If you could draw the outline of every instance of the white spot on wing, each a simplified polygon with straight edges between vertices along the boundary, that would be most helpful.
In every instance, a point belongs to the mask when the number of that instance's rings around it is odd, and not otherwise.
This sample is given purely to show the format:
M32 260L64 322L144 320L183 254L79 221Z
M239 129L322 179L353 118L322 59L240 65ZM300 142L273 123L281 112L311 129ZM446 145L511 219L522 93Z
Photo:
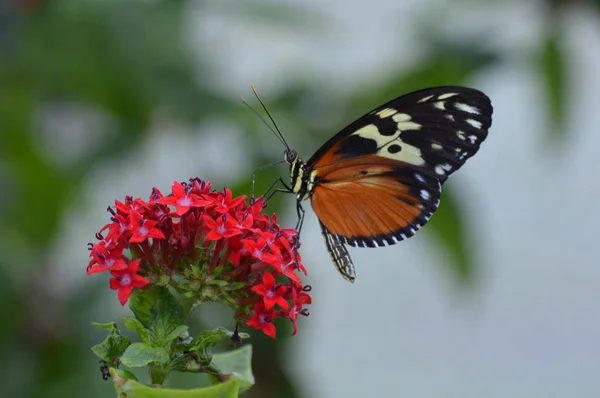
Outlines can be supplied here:
M431 146L432 149L435 150L440 150L444 147L438 143L432 143Z
M382 136L381 135L377 127L373 124L370 124L365 126L353 133L353 135L358 135L364 138L376 140L379 143L378 139Z
M479 109L478 109L475 107L467 104L461 103L455 103L455 106L458 110L469 113L479 115L480 113Z
M421 198L425 200L428 200L430 197L429 192L425 190L421 190L420 193Z
M411 121L411 116L407 114L402 113L398 113L394 115L393 114L392 118L396 123L397 121L397 126L398 130L402 131L411 130L419 130L421 127L421 125L417 123Z
M444 175L445 173L444 169L440 166L436 166L435 168L435 172L439 175Z
M466 140L466 135L463 131L459 130L458 132L457 130L457 136L462 140Z
M445 110L445 102L443 101L439 101L434 103L435 108L436 108L440 110Z
M458 95L458 93L447 93L445 94L439 95L437 98L440 100L442 100L450 98L454 96Z
M415 174L415 178L420 182L423 183L425 183L425 179L419 174Z
M449 120L453 122L455 121L454 116L452 114L448 114L444 116Z
M377 155L386 158L401 161L418 166L425 164L425 160L423 159L421 149L415 146L408 144L402 140L400 136L403 130L419 130L422 126L411 121L411 116L405 113L398 113L391 108L387 108L380 111L378 114L387 115L392 115L391 117L397 124L398 130L392 135L385 135L381 134L375 123L369 124L357 130L352 134L366 139L375 141L377 148ZM392 145L396 145L400 146L402 150L398 152L394 151L390 152L389 149Z
M393 120L397 122L402 122L409 121L411 120L411 116L405 113L398 113L393 116Z
M452 166L451 165L446 163L446 164L439 165L443 168L441 169L443 169L448 172L448 171L452 170Z
M481 129L482 125L482 123L476 120L472 119L466 119L466 122L472 126L477 129Z
M377 112L376 115L383 119L391 116L397 113L397 110L392 108L386 108Z
M422 103L427 101L433 97L433 95L432 95L425 97L417 101L417 103Z
M470 139L471 144L474 144L476 142L477 138L477 136L473 135L469 135L471 136L468 136L469 141Z

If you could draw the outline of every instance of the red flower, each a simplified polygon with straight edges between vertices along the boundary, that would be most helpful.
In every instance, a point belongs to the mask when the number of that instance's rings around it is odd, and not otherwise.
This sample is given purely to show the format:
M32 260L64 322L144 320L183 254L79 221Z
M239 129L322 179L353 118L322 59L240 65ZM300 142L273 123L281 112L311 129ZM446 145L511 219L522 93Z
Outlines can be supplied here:
M232 199L232 193L230 189L225 189L223 193L218 193L219 197L215 201L216 206L214 207L214 211L221 213L228 213L230 210L235 208L243 203L245 199L245 196L237 197L239 198Z
M204 217L204 222L206 226L205 230L210 231L206 236L204 240L216 240L224 238L230 238L243 232L237 226L237 221L233 217L229 217L225 214L223 214L215 221L210 217L206 215Z
M269 248L265 239L260 236L256 241L253 239L246 239L242 240L242 242L248 252L256 259L266 263L277 263L277 257L271 253L266 250Z
M201 207L213 203L210 201L204 200L199 196L190 192L192 187L191 185L185 185L185 186L178 182L174 182L172 189L172 196L167 197L156 200L157 203L176 206L176 210L175 213L180 216L186 213L191 207Z
M275 311L272 309L267 310L264 304L259 302L260 303L256 303L254 310L254 315L247 323L247 325L253 328L258 330L262 330L264 334L270 337L275 338L276 334L276 329L272 322L275 316Z
M292 288L292 306L288 314L288 318L292 321L294 329L292 335L296 334L298 329L297 322L298 315L303 315L308 316L308 311L302 307L306 304L311 304L312 300L311 296L303 290Z
M87 273L88 275L109 270L113 270L116 271L125 269L127 266L125 261L122 257L122 249L117 249L110 252L101 244L97 244L92 247L91 255L93 258L89 261Z
M289 305L287 301L282 295L287 292L287 288L282 285L275 284L275 278L270 272L266 271L263 274L263 284L253 286L251 290L264 297L262 298L266 309L272 309L276 304L284 309L288 309Z
M130 215L131 223L131 228L133 232L133 236L129 240L130 243L137 243L145 241L148 238L155 238L164 239L165 236L162 231L155 227L159 222L148 220L143 220L140 214L136 212L132 212Z
M140 259L136 259L129 264L126 269L118 271L110 271L113 277L110 281L110 288L114 290L118 290L118 298L123 307L129 298L133 288L142 288L150 282L138 274L137 273L140 263Z
M124 305L129 299L132 289L148 285L145 289L153 289L154 280L162 288L167 284L183 296L209 302L221 302L233 308L236 318L274 338L276 333L273 321L277 317L289 319L297 332L297 316L309 314L303 306L310 304L311 299L298 274L306 271L298 252L297 231L279 227L276 215L261 214L266 205L262 197L246 206L245 196L234 198L229 188L219 192L212 190L211 183L195 178L185 182L175 182L166 197L154 187L148 201L129 196L109 208L111 223L104 226L96 236L99 242L90 246L90 259L87 270L89 274L111 271L110 287L118 292L119 301Z

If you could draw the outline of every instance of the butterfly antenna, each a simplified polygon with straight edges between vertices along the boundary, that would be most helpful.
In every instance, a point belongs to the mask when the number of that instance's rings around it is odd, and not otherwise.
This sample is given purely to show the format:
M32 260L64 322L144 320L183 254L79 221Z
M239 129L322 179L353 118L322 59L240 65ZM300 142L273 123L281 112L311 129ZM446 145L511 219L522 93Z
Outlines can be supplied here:
M241 96L240 99L244 105L245 105L264 123L267 127L280 141L285 147L289 149L289 148L287 144L281 135L281 133L275 130L253 107Z
M254 94L257 99L261 105L274 127L277 132L277 134L284 145L288 150L290 149L281 132L275 122L273 118L270 114L265 105L259 96L256 89L254 85L252 83L251 87Z

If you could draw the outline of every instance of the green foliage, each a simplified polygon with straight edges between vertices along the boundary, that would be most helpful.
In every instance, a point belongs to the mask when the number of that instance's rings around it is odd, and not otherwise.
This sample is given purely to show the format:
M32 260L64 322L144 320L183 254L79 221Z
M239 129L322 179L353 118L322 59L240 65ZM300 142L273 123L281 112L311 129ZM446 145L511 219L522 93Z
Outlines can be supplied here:
M165 368L170 362L169 354L165 348L161 347L155 347L146 343L138 342L130 345L122 356L121 359L121 363L126 366L132 368L145 366L149 364L154 363Z
M202 373L209 373L214 383L234 378L239 380L240 389L245 390L255 384L251 369L251 350L249 346L224 354L213 354L212 349L223 339L241 339L250 337L245 333L236 333L221 327L205 331L193 338L188 334L188 326L184 324L182 313L182 303L166 288L156 286L153 290L145 289L136 290L130 299L130 306L136 318L124 317L124 324L129 330L137 333L142 341L130 344L130 340L121 335L115 323L93 324L98 327L109 330L109 336L100 344L93 347L93 352L103 361L113 367L117 367L121 364L130 368L136 368L148 366L152 383L163 385L171 371Z
M563 137L566 131L564 124L566 105L566 71L567 65L562 49L560 37L553 35L546 39L539 56L539 63L542 77L545 84L548 118L550 122L549 133L549 137L557 139Z
M130 343L129 339L121 335L116 324L117 323L104 323L106 324L93 323L94 326L105 329L108 329L110 333L103 342L92 347L92 351L103 361L114 366L118 366L119 357L121 357L126 350Z
M453 275L458 282L462 284L467 284L473 282L475 275L477 269L470 256L471 250L468 242L465 236L465 228L462 219L460 215L464 208L460 206L458 201L455 196L451 187L447 186L444 189L438 210L436 211L429 224L429 232L433 234L435 239L440 242L446 252L450 255Z
M116 392L118 398L124 397L131 398L234 398L238 396L239 384L238 379L234 378L222 383L209 387L187 390L165 389L163 388L159 389L147 386L127 377L128 375L117 369L111 369L110 371L113 378Z

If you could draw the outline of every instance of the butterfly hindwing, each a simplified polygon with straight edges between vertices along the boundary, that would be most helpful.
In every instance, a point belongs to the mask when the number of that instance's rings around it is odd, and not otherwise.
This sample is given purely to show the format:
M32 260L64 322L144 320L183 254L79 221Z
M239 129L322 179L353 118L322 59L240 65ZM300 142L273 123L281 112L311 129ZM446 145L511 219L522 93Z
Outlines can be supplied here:
M350 159L343 163L335 163L320 170L325 172L314 189L311 199L311 204L321 223L341 242L352 246L367 247L374 247L394 244L411 236L427 222L439 204L441 185L435 175L413 166L401 166L391 160L372 155Z
M488 97L480 91L464 87L448 86L420 90L397 98L373 110L345 128L319 149L307 163L308 167L316 170L331 164L362 156L378 156L430 170L442 183L470 157L476 153L482 141L486 138L491 122L492 107Z

